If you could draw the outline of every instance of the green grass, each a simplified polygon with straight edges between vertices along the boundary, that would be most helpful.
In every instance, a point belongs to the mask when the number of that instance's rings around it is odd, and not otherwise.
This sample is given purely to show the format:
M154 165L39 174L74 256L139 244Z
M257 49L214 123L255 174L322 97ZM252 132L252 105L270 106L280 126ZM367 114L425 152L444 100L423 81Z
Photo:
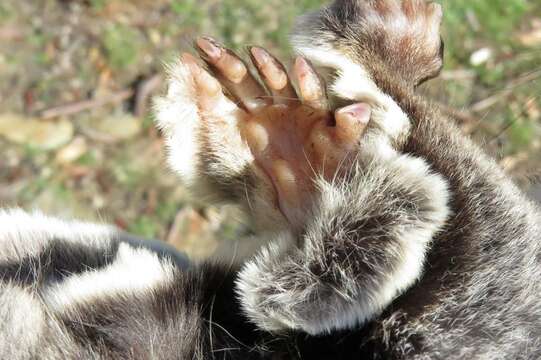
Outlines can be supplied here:
M90 0L90 7L96 11L100 11L104 9L107 3L107 0Z
M20 200L23 202L31 202L43 191L47 188L53 185L49 178L43 176L39 176L33 179L29 184L22 189L18 195Z
M508 156L526 149L540 136L539 125L527 117L522 109L517 109L517 105L529 97L535 96L537 106L541 106L541 81L530 81L517 86L517 81L533 71L541 70L541 48L526 48L517 41L517 32L533 17L541 17L541 4L531 0L441 0L444 9L443 36L446 45L445 60L445 69L470 69L474 75L473 84L469 85L471 89L458 103L467 106L472 103L500 93L510 87L514 87L511 96L504 97L494 105L476 115L482 120L483 128L486 133L481 141L490 141L495 135L502 143L500 156ZM493 51L490 61L474 67L470 64L470 57L473 52L486 46ZM447 82L447 90L451 90L453 86L460 87L460 83Z
M85 153L79 157L76 161L77 164L83 166L87 166L89 167L98 165L98 161L93 153L91 151Z
M165 199L161 199L161 200L158 205L156 211L156 217L162 221L166 221L173 218L176 214L181 206L179 203Z
M136 29L124 25L114 24L108 27L103 35L103 43L109 63L113 68L120 69L127 67L135 62L138 52L137 43L138 45L138 37Z
M128 231L134 234L139 235L146 238L155 238L159 230L159 226L156 221L156 220L151 217L143 215L137 219L132 223L128 227Z
M512 46L515 40L511 33L527 12L533 8L531 1L525 0L444 0L440 2L444 8L444 20L443 27L447 51L447 59L454 64L466 63L471 52L480 40L489 43L497 44L499 48Z
M137 187L141 183L143 183L145 178L146 178L146 174L134 166L127 160L122 161L118 160L112 170L112 173L115 179L119 184L127 189L133 189Z
M201 23L206 14L204 7L201 6L201 1L195 0L173 0L170 5L173 12L181 17L184 21L184 26L196 26Z
M215 24L216 31L226 45L236 49L255 43L275 47L285 53L289 50L288 35L295 18L309 10L320 7L326 1L316 0L304 0L289 2L274 0L263 2L259 0L231 0L222 2L216 12Z
M12 17L13 13L13 12L9 7L9 2L8 4L4 3L0 3L0 23L4 22L4 21L8 20Z

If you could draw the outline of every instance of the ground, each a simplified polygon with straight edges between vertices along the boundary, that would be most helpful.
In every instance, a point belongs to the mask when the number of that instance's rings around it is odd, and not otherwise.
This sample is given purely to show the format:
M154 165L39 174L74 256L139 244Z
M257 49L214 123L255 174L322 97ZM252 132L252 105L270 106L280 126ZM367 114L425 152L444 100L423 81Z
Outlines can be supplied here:
M206 257L216 248L216 239L230 238L242 230L240 216L230 208L209 208L192 200L165 165L160 134L154 129L148 99L162 90L163 65L191 46L195 34L209 34L242 53L247 44L263 45L283 59L289 54L287 33L294 18L309 9L315 9L325 2L318 0L283 1L235 0L44 0L24 1L8 0L0 2L0 204L42 210L50 214L109 222L134 233L166 240L197 258ZM444 0L443 36L446 41L446 64L442 76L422 89L452 112L465 130L483 145L522 186L541 180L541 3L535 0Z

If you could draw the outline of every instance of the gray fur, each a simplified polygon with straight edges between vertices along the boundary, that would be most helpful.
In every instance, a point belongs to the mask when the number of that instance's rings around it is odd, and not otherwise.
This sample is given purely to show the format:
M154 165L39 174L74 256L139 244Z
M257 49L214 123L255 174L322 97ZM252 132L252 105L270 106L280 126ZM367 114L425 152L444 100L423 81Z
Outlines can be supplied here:
M276 233L273 242L243 268L237 278L236 269L210 264L199 265L184 273L167 258L159 258L149 250L119 243L120 234L112 228L53 219L18 211L0 212L0 358L13 359L252 359L357 358L381 359L541 359L541 284L538 280L541 269L540 212L489 157L461 133L435 106L414 94L415 85L438 72L441 65L439 37L408 37L406 51L417 50L418 57L398 56L393 45L400 38L387 23L365 18L370 6L398 4L391 0L341 0L308 18L295 38L303 52L308 38L312 47L339 54L346 62L359 65L362 75L337 67L328 69L334 81L350 87L331 86L335 96L352 101L372 101L379 116L360 146L358 161L346 177L331 182L319 181L321 197L298 240L299 248L289 248L291 232ZM397 138L384 132L387 114L406 118L409 125ZM407 270L414 269L405 282L400 265L407 254L416 255ZM279 337L255 330L248 320L261 328L281 332ZM370 89L357 99L354 89ZM91 291L73 295L67 289L80 289ZM109 291L103 284L118 276ZM437 18L425 22L433 32ZM134 274L129 259L137 262ZM321 334L315 339L304 333ZM416 74L409 61L418 65ZM372 26L384 25L372 33ZM234 295L236 278L238 299Z
M541 217L538 209L513 183L493 161L465 136L437 108L414 93L410 78L399 75L404 67L395 63L407 58L406 53L401 57L388 56L388 61L366 61L366 56L374 54L382 57L381 48L371 47L371 33L362 25L366 22L362 19L365 4L379 1L338 1L317 15L312 15L313 26L299 38L318 38L321 42L317 46L342 52L352 61L362 66L381 90L392 97L408 116L412 123L411 132L404 144L396 144L396 149L400 152L424 159L434 171L444 177L450 185L450 209L453 214L448 221L444 231L435 235L427 259L424 274L419 281L391 305L386 312L370 325L370 336L374 346L384 348L375 358L445 359L536 359L541 357L541 287L538 278L541 271ZM363 213L362 203L359 208L349 209L353 213ZM356 206L356 196L353 192L349 205Z
M241 321L233 294L232 278L234 270L217 265L202 264L192 270L186 270L173 266L170 255L160 258L141 240L135 246L124 243L125 235L109 227L99 225L48 218L40 214L28 214L20 210L0 211L0 254L13 254L8 259L4 258L0 263L0 358L18 360L37 359L209 359L227 349L226 359L248 359L260 354L256 345L247 350L243 340L248 344L252 338L243 336L244 332L250 333L251 327L244 325L247 330L236 331L236 321ZM122 255L126 250L133 255L134 264L139 271L126 274L122 270L132 259ZM139 286L141 274L156 273L156 265L159 271L146 287ZM69 294L69 283L77 284L76 291L91 290L84 298ZM113 286L103 291L98 290L110 280ZM42 246L27 246L38 243ZM17 226L25 222L28 226ZM60 301L61 297L71 301Z
M271 247L246 265L239 277L238 288L244 309L257 325L268 330L277 331L289 328L299 329L315 335L338 329L356 327L375 317L399 294L415 282L421 274L426 250L434 235L441 230L449 214L447 207L447 185L443 179L430 171L423 161L397 154L391 159L384 159L365 148L346 178L330 183L320 180L321 199L314 207L312 217L302 238L302 246L283 257Z

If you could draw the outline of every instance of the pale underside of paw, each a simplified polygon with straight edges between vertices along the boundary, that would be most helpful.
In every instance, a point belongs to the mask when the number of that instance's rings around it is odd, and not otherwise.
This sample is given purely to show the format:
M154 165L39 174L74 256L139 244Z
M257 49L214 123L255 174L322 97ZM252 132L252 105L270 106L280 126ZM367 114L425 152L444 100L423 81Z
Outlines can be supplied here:
M194 127L197 150L192 152L198 164L211 162L213 175L221 173L225 176L230 172L248 167L256 181L265 186L270 198L266 199L267 205L276 209L282 214L294 231L300 231L317 194L314 181L321 177L331 180L352 158L370 119L371 109L367 104L359 103L332 112L329 108L324 87L312 66L302 57L297 58L290 77L284 65L263 48L253 47L248 50L259 80L254 76L244 61L234 53L210 38L202 37L195 42L199 57L183 53L180 65L183 71L175 81L190 85L191 92L188 99L178 99L185 109L188 101L192 116L188 119L180 119L176 122L168 120L162 125L169 139L180 138L180 142L169 141L170 152L175 152L175 145L182 149L184 142L195 141L187 138ZM206 174L192 173L195 182ZM265 197L260 194L249 194L247 189L246 197ZM183 132L184 125L188 130L184 137L178 134Z

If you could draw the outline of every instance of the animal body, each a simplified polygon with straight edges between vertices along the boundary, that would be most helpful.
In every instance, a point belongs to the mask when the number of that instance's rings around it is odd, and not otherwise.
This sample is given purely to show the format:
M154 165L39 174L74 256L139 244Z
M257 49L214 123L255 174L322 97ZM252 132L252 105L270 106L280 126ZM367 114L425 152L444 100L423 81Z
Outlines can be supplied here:
M260 47L249 48L259 82L240 58L211 38L199 38L196 42L199 58L185 53L170 69L169 91L156 102L157 123L166 137L170 164L190 190L209 201L235 203L247 210L258 251L237 264L202 263L183 270L170 256L161 256L126 239L124 234L105 226L63 221L17 210L0 211L0 357L14 359L88 358L93 359L320 359L536 359L541 356L540 255L540 210L526 198L498 166L464 135L435 106L415 93L416 85L438 74L442 64L439 30L441 7L415 0L340 0L299 20L291 40L299 53L290 75L276 58Z

